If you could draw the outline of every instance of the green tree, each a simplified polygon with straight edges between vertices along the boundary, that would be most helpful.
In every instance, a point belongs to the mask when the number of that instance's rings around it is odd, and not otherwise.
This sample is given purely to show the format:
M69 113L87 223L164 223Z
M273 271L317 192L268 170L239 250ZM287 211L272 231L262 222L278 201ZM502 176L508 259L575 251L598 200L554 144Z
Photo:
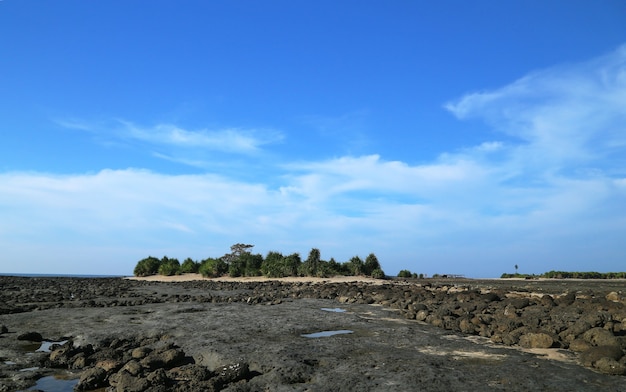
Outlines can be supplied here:
M379 262L375 254L374 253L370 253L367 257L363 266L363 273L368 276L372 275L373 271L377 270L382 270Z
M250 254L250 249L254 247L254 245L240 243L230 246L231 253L226 254L221 258L228 264L229 264L240 257L245 254Z
M240 256L240 260L244 263L244 276L257 276L261 275L261 268L263 261L263 256L259 254L244 253Z
M175 258L169 258L165 255L161 260L160 267L159 265L158 274L168 276L179 274L180 266L180 262Z
M403 278L411 278L412 276L411 271L405 269L400 271L399 272L397 276Z
M211 278L215 277L219 277L223 275L228 272L228 265L220 258L207 258L201 262L198 273L199 272L203 277L207 277Z
M197 273L199 268L200 264L196 262L190 258L186 258L180 267L180 272L183 273Z
M320 262L320 251L316 248L312 248L310 252L308 257L304 263L305 265L304 270L306 275L311 276L316 276L317 272Z
M350 259L350 260L348 264L349 270L350 268L350 273L355 276L362 275L363 273L364 264L362 260L359 256L355 256Z
M278 252L270 251L266 256L261 267L261 271L264 276L272 278L279 278L283 277L287 275L286 261L284 256Z
M134 269L134 276L145 276L154 275L158 273L159 267L161 263L159 259L151 256L143 259L139 261Z
M293 253L293 254L286 256L284 260L284 272L285 276L298 276L300 266L302 265L301 257L300 257L299 253Z

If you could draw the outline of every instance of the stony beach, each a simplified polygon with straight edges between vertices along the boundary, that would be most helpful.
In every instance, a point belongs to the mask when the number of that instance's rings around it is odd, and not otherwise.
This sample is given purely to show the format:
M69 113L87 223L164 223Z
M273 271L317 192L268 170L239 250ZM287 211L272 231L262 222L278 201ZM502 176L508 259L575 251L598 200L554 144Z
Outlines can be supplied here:
M40 278L0 277L0 391L36 390L161 391L416 391L626 391L626 301L623 296L625 281L420 279L412 280L373 280L349 277L334 279L203 279L194 274L169 278L124 279L118 278Z

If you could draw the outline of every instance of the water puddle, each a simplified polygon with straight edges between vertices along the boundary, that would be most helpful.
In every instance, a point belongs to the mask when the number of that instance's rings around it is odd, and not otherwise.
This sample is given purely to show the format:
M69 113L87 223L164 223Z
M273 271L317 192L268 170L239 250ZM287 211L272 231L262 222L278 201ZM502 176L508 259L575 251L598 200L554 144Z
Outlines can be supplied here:
M4 361L4 364L7 365L16 365L16 362L12 361Z
M308 334L304 334L300 335L303 337L310 338L315 338L328 337L341 334L349 334L354 332L350 330L337 330L331 331L333 330L329 331L324 331Z
M347 311L345 309L337 308L321 308L322 312L323 311L331 312L342 313Z
M19 370L20 372L24 372L33 371L39 370L39 367L31 367L27 368L24 368Z
M44 391L67 392L73 392L74 386L78 384L79 380L78 378L68 379L62 376L48 376L39 379L36 384L36 385L30 388L29 391L37 390Z
M50 341L42 341L40 347L35 351L38 352L50 352L51 350L51 346L56 344L61 345L65 344L68 341L66 340L64 341L60 341L56 342Z

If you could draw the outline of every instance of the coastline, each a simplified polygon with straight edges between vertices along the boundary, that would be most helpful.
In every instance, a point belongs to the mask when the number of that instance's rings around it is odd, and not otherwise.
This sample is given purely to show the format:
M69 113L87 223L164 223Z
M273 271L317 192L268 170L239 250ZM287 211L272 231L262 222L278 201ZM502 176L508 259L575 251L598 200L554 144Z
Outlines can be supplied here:
M123 278L130 280L161 282L175 282L198 281L231 282L243 283L248 282L262 282L277 281L287 283L352 283L357 282L375 285L381 285L389 281L362 276L335 276L327 278L309 277L294 277L270 278L262 276L248 277L229 277L227 276L215 278L205 278L200 274L195 274L185 274L169 276L159 275L154 275L143 277L137 277L133 276Z

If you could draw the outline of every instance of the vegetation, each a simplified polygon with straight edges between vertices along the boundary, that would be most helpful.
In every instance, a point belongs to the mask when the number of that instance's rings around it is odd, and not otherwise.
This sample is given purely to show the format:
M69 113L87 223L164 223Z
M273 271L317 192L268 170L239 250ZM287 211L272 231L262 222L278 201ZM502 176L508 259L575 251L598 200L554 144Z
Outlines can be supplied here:
M503 273L500 278L518 278L533 279L537 278L558 279L626 279L626 272L610 272L606 273L594 272L577 272L555 271L550 271L545 273L537 275L533 274L522 274L514 273L516 274Z
M417 273L413 273L410 271L405 269L400 271L397 276L403 278L417 278L422 279L426 276L422 273L421 273L418 275Z
M250 276L264 276L274 278L293 276L304 276L327 277L339 275L361 275L382 279L386 277L378 260L374 253L370 253L364 261L358 256L352 257L348 262L340 263L333 258L328 261L321 259L321 254L318 248L312 248L306 260L302 261L298 252L285 257L281 252L271 251L264 257L260 254L254 254L250 251L255 245L239 243L231 246L231 252L217 258L208 258L197 262L188 257L182 264L176 259L165 256L160 260L151 256L139 261L134 270L134 276L146 276L158 274L169 276L184 273L199 273L205 277L218 277L226 275L233 277Z

